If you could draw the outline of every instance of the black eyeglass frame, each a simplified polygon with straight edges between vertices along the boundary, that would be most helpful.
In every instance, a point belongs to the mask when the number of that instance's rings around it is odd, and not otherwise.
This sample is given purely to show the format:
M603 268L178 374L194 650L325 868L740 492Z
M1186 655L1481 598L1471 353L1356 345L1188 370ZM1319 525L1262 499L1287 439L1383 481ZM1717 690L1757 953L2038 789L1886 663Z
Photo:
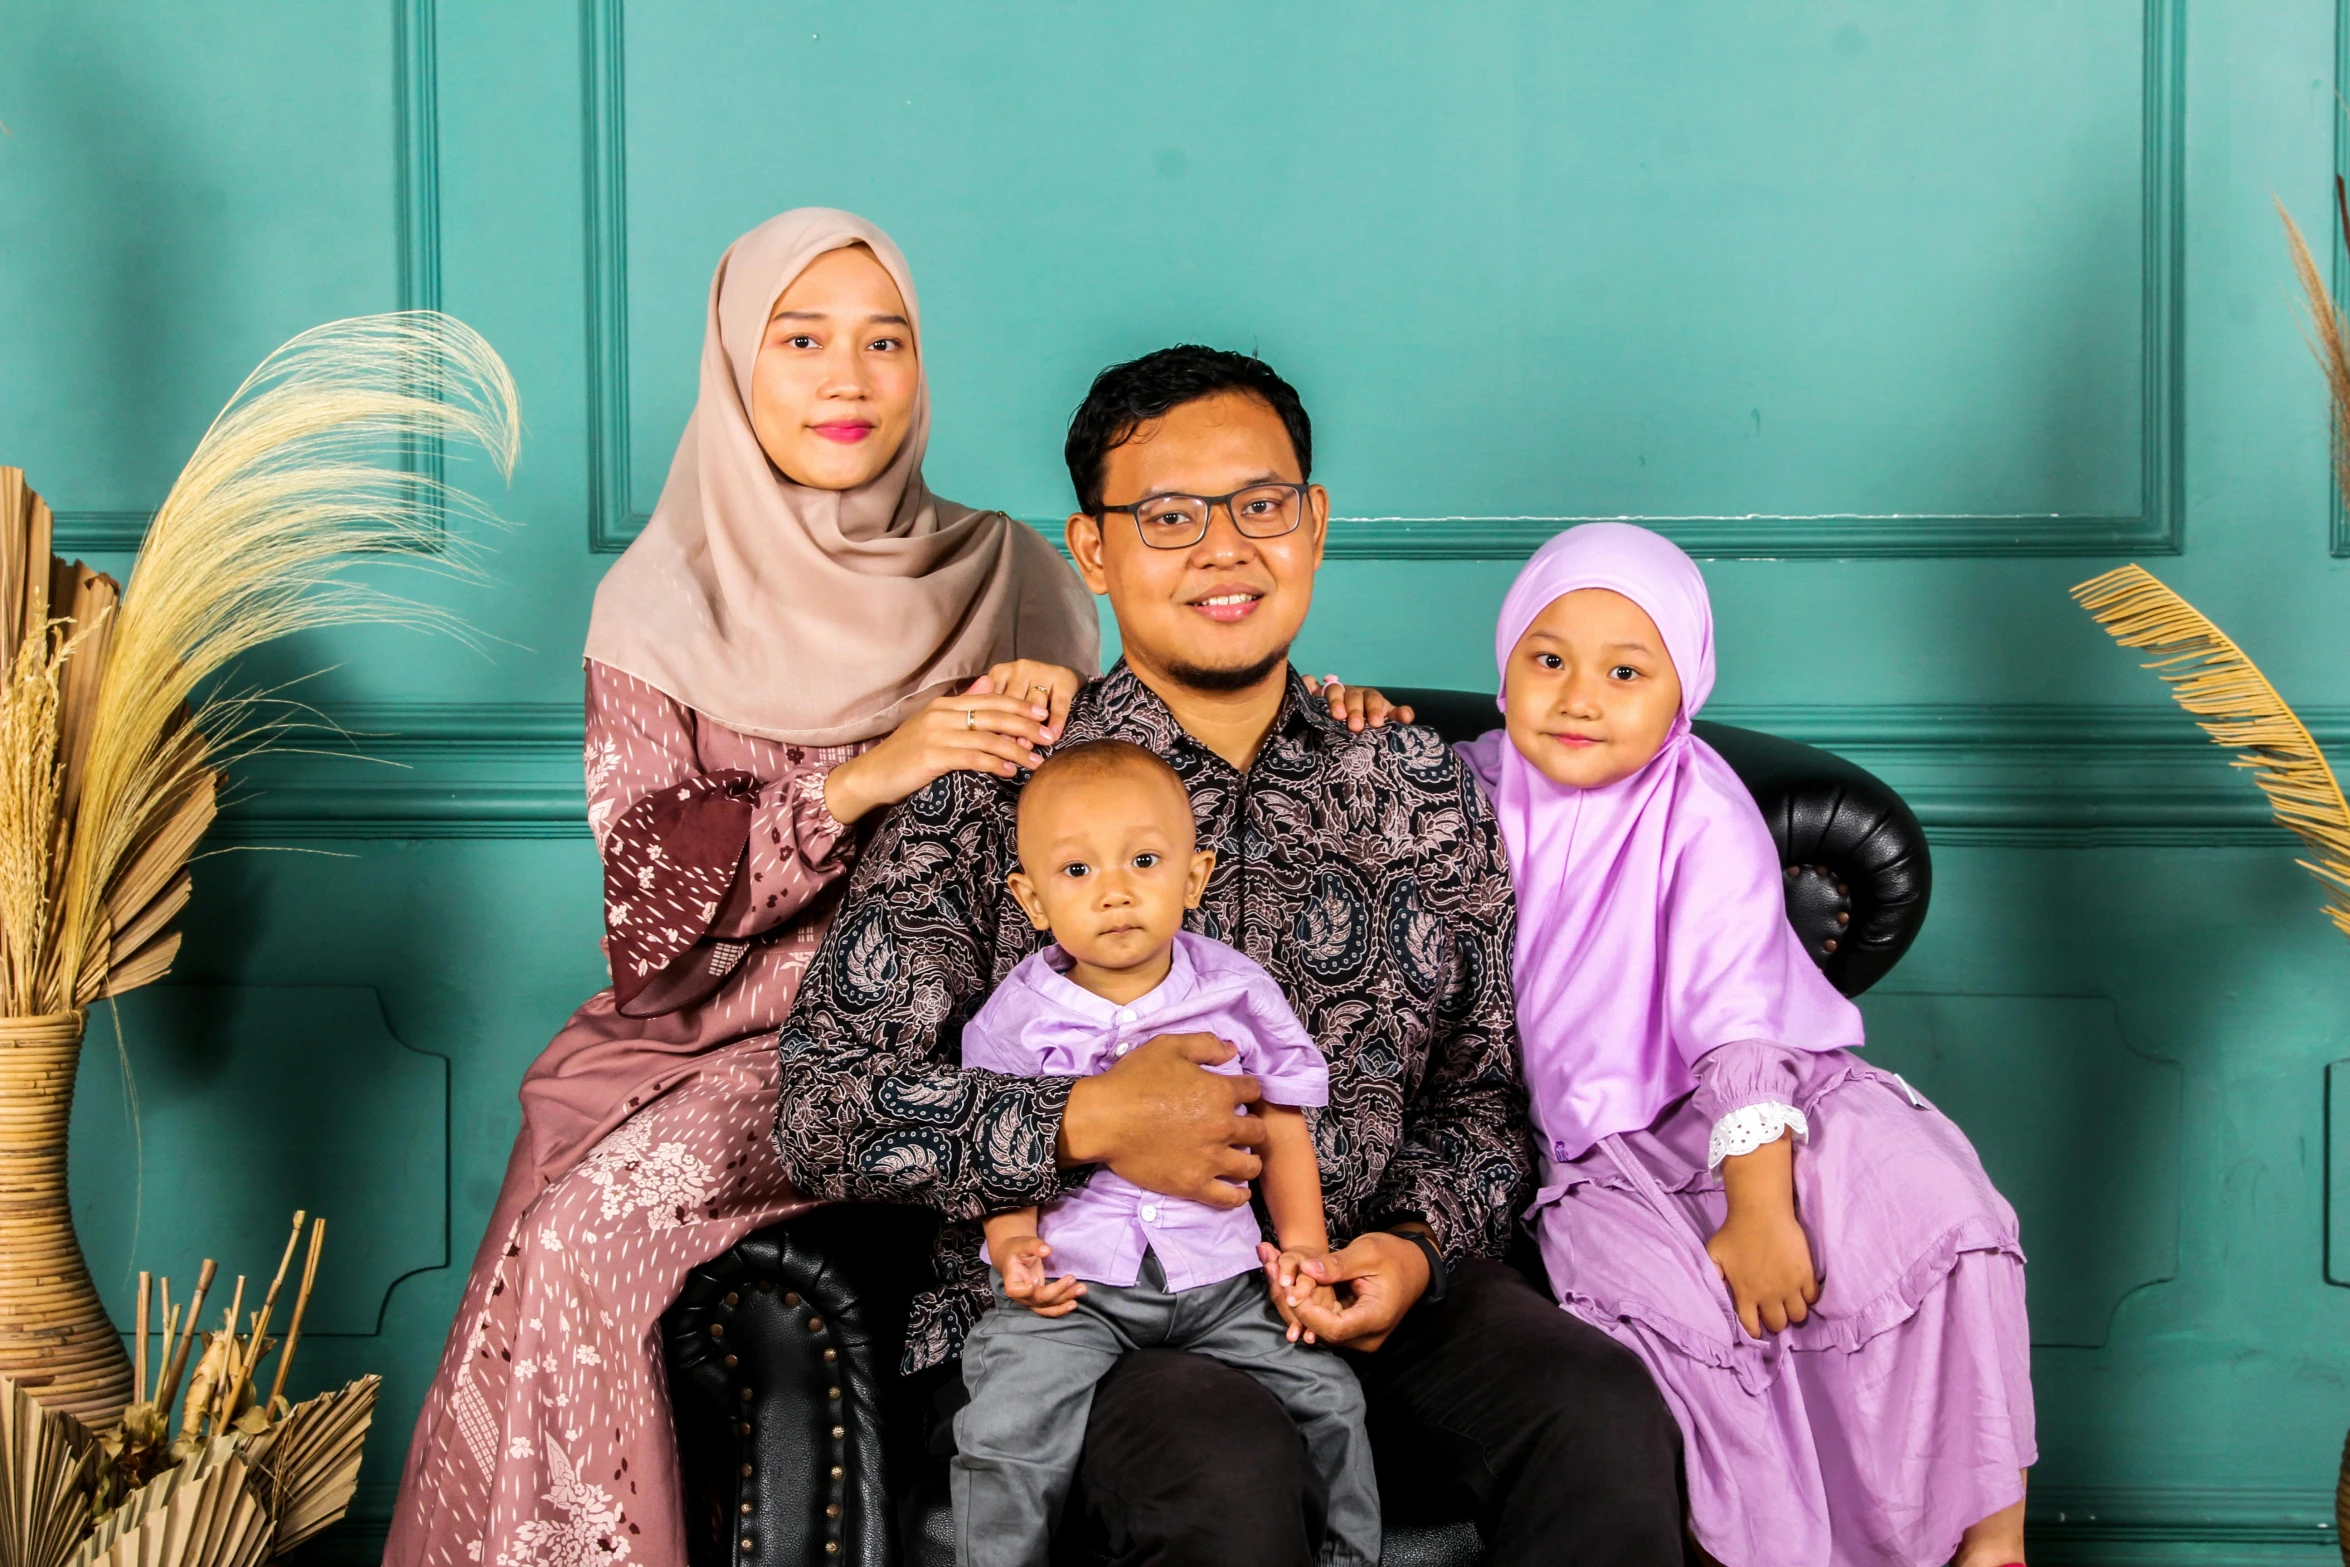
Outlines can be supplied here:
M1175 492L1150 496L1129 505L1101 505L1094 514L1098 520L1116 512L1129 515L1136 525L1138 538L1148 548L1166 550L1196 548L1212 525L1215 510L1221 505L1244 538L1263 540L1287 536L1302 527L1310 484L1263 480L1215 497ZM1205 508L1198 530L1191 538L1173 543L1154 543L1145 531L1139 512L1147 506L1178 499L1202 502ZM1287 490L1296 495L1297 507L1292 523L1276 532L1254 533L1242 522L1232 504L1238 496L1262 490Z

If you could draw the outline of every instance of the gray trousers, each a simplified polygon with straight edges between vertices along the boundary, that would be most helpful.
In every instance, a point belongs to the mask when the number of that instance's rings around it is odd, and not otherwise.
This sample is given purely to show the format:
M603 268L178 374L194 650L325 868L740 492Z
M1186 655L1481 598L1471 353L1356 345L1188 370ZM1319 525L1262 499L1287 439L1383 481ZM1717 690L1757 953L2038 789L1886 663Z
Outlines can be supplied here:
M1071 1314L1049 1319L1006 1299L996 1276L996 1304L971 1331L963 1351L963 1377L970 1400L953 1420L956 1451L950 1474L958 1567L1043 1567L1079 1462L1095 1387L1125 1351L1153 1347L1189 1350L1241 1370L1274 1394L1298 1426L1329 1493L1322 1563L1327 1567L1375 1567L1380 1554L1380 1514L1362 1392L1351 1370L1330 1349L1289 1342L1263 1275L1256 1270L1213 1285L1169 1293L1156 1255L1146 1253L1138 1283L1124 1288L1091 1283Z

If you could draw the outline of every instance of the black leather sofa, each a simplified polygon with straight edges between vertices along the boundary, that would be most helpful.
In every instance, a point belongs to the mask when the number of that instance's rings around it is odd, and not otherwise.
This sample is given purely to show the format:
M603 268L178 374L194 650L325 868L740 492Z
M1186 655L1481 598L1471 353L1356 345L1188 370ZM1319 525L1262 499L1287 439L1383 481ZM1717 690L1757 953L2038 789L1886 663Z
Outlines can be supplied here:
M754 1235L693 1275L663 1325L689 1509L690 1558L695 1567L950 1566L953 1556L941 1461L925 1449L923 1393L896 1376L906 1303L927 1269L928 1219L912 1209L847 1204L813 1211ZM1916 816L1876 777L1834 755L1758 732L1700 721L1697 731L1727 759L1758 800L1786 864L1787 917L1840 991L1855 996L1884 975L1904 953L1925 918L1931 883L1929 852ZM1385 1567L1473 1567L1481 1548L1470 1524L1395 1520L1389 1528ZM1452 691L1391 690L1449 740L1468 739L1498 723L1491 696Z

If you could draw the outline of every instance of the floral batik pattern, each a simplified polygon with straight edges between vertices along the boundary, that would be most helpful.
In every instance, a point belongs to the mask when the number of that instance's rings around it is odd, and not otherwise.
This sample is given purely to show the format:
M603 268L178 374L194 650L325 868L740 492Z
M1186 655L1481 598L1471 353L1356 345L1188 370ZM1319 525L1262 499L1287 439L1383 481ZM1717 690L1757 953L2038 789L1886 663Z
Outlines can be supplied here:
M1515 912L1495 819L1480 790L1434 731L1410 725L1350 732L1295 674L1274 728L1245 774L1190 737L1123 663L1074 699L1063 744L1112 736L1163 756L1187 785L1202 847L1217 854L1205 898L1186 926L1243 950L1272 973L1331 1063L1330 1106L1311 1112L1334 1245L1395 1218L1424 1218L1451 1260L1498 1254L1529 1189L1530 1149L1516 1063L1509 961ZM1009 1077L959 1068L959 1025L1020 960L1043 944L1004 884L1013 863L1017 781L960 773L946 776L895 808L864 852L779 1039L782 1099L776 1134L787 1173L810 1196L924 1204L947 1215L935 1261L941 1286L917 1299L905 1359L912 1370L950 1358L989 1297L977 1223L988 1213L1045 1202L1086 1173L1056 1169L1055 1146L1070 1079Z
M449 1418L418 1440L440 1444L428 1482L441 1488L443 1522L471 1513L470 1529L440 1529L423 1560L507 1567L579 1567L680 1560L673 1435L659 1356L658 1322L684 1274L753 1231L804 1207L782 1174L766 1131L773 1104L773 1054L767 1040L752 1038L703 1056L696 1078L631 1118L527 1208L510 1229L491 1269L474 1281L436 1389Z

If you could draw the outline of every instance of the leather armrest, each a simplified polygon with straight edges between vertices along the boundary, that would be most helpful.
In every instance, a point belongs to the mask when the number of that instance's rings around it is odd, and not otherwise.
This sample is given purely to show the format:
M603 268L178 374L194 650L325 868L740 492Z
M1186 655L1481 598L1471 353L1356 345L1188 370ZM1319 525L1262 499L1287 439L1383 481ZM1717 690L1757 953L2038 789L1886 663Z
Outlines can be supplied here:
M934 1218L912 1209L840 1204L812 1211L761 1231L692 1274L662 1323L687 1507L689 1561L696 1567L892 1567L899 1559L892 1488L898 1433L920 1424L895 1419L906 1303L927 1265Z

